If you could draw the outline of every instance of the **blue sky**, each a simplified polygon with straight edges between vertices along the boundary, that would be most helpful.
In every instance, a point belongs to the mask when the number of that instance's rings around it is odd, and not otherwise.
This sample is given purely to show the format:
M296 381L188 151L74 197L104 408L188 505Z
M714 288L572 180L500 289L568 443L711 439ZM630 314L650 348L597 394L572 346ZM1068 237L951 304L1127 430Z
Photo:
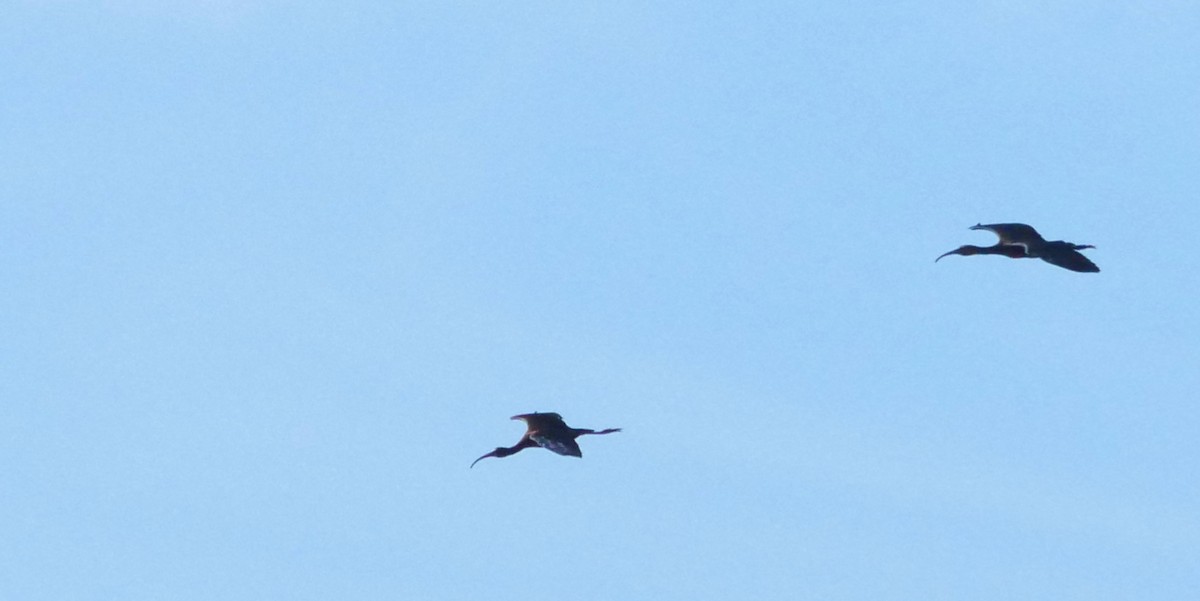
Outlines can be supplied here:
M328 599L515 600L537 595L590 599L1193 599L1200 591L1200 493L1195 230L1200 214L1200 8L1188 2L485 3L94 2L10 2L0 27L1 249L0 344L0 597L15 599ZM1096 275L996 257L932 259L957 245L993 243L970 224L1030 222L1048 237L1095 245ZM582 439L582 461L536 450L466 468L477 455L520 438L511 414L557 410L575 427L624 427L622 434Z

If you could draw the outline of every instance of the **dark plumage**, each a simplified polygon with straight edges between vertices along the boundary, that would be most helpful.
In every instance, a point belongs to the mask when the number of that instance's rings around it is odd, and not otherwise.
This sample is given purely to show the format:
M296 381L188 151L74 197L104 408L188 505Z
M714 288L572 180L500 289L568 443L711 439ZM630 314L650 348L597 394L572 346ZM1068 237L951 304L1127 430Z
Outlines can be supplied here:
M523 437L512 447L499 447L475 460L471 466L483 459L489 457L503 458L530 447L541 447L565 456L582 457L582 452L575 440L579 436L592 434L601 435L621 431L621 428L611 428L599 431L568 427L558 413L534 413L512 416L512 420L522 420L526 422L527 430Z
M996 254L1016 258L1039 258L1051 264L1077 272L1100 272L1099 268L1078 250L1095 248L1091 245L1080 245L1059 240L1047 241L1031 226L1018 223L1004 223L1002 224L978 224L968 229L991 231L999 237L999 242L991 247L982 247L966 245L945 253L937 258L935 262L946 256L953 254L968 256L979 254Z

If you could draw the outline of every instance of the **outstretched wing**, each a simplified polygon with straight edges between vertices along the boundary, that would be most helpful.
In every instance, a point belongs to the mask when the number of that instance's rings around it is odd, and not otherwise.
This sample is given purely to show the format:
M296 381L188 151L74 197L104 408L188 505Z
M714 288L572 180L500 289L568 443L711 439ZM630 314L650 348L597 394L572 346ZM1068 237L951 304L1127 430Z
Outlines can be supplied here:
M1100 270L1093 262L1081 253L1068 245L1051 243L1039 255L1044 261L1069 270L1079 272L1099 272Z
M540 446L544 448L560 455L578 457L582 457L582 453L580 448L574 439L569 437L539 434L535 433L529 437Z
M568 428L559 414L551 412L541 413L535 412L534 413L515 415L511 419L517 420L522 420L527 424L529 431L563 429Z
M1003 244L1028 246L1044 243L1044 239L1034 228L1026 224L1016 223L1003 223L1001 224L978 224L969 229L976 230L987 230L995 233Z

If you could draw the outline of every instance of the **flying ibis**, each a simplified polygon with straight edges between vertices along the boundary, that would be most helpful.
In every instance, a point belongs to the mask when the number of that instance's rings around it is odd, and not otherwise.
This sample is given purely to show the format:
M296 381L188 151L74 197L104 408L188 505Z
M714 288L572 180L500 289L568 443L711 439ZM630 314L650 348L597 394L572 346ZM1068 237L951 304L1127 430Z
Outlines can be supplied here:
M999 242L993 246L985 247L965 245L941 255L935 261L952 254L967 256L982 254L993 254L1006 256L1012 258L1039 258L1054 265L1077 272L1100 272L1099 268L1090 260L1078 251L1095 247L1091 245L1083 245L1066 242L1061 240L1047 241L1031 226L1018 223L1005 223L1001 224L978 224L968 229L991 231L999 237Z
M485 458L492 457L503 458L532 447L541 447L564 456L582 457L582 453L575 439L583 435L602 435L620 431L620 428L611 428L598 431L590 429L574 428L567 426L559 414L550 412L544 413L535 412L513 416L512 420L524 420L528 429L518 443L510 447L499 447L475 460L470 466Z

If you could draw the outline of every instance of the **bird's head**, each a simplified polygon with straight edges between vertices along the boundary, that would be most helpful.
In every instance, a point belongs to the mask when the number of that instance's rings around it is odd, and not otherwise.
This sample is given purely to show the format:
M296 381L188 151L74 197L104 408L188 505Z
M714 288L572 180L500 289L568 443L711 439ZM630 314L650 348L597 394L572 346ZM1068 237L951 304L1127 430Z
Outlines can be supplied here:
M498 447L493 451L485 454L476 459L471 465L470 467L472 467L482 459L491 457L500 458L506 457L516 452L509 448Z
M997 244L989 247L982 247L971 245L965 245L944 254L935 259L935 262L946 256L953 254L968 256L981 254L992 255L999 255L1011 258L1022 258L1030 256L1027 252L1024 246L1020 245Z
M935 262L940 261L940 259L950 255L957 255L968 256L978 254L980 247L969 245L965 245L955 249L944 253L935 259Z

